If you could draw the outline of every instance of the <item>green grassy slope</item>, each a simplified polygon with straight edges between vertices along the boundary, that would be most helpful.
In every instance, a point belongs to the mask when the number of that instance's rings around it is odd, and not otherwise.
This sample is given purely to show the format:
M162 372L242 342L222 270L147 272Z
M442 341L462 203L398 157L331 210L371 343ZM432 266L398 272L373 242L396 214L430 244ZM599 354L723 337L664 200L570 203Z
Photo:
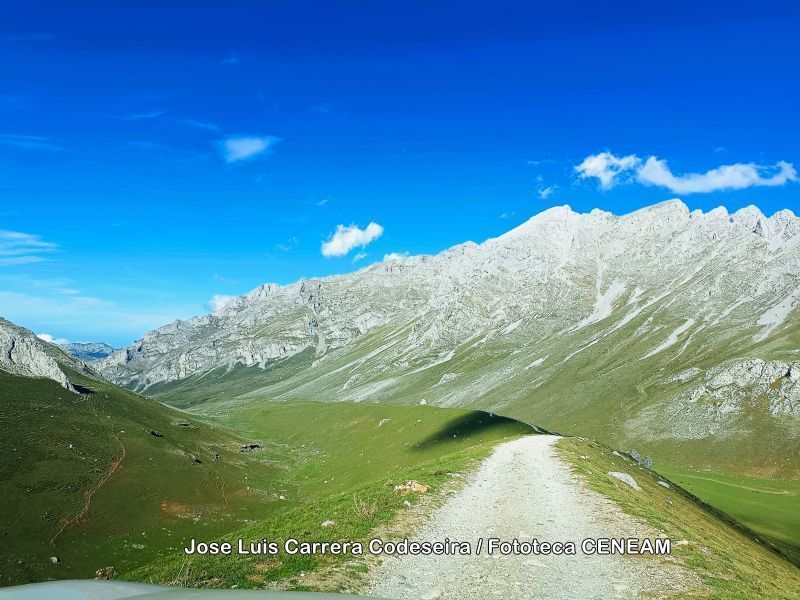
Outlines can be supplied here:
M447 470L464 467L470 459L488 452L496 441L532 432L529 425L475 411L416 407L382 407L373 405L294 403L248 405L237 410L219 409L219 414L195 416L169 408L115 386L70 372L69 378L89 393L75 395L49 380L0 374L0 511L3 521L0 586L49 579L93 577L96 570L112 565L119 574L131 573L146 564L160 565L162 558L177 555L191 537L213 539L241 529L260 528L282 535L314 526L334 517L354 535L390 517L396 507L384 507L387 482L415 474L434 486L448 479ZM368 507L381 505L366 522L353 514L353 493ZM270 577L279 578L310 567L302 562L276 570ZM258 443L261 448L245 453L238 451L242 443Z
M392 519L405 508L404 500L415 502L417 498L395 495L394 486L412 478L430 486L432 494L488 454L497 442L533 432L529 425L475 411L417 406L385 406L344 403L288 403L250 405L224 415L227 424L239 428L255 439L267 439L295 450L296 465L285 473L283 484L286 509L263 521L229 533L222 539L283 540L289 537L314 541L365 540L375 527ZM139 581L209 587L260 588L272 581L284 580L283 585L295 589L349 589L364 567L344 559L282 555L273 559L261 557L185 557L181 552L166 552L156 561L122 576ZM339 561L341 576L310 584L310 572ZM322 522L333 520L337 525L323 528Z
M467 340L446 360L432 354L400 366L389 357L395 345L404 343L410 324L376 328L346 348L329 353L312 366L311 349L292 359L276 362L267 369L237 367L221 378L211 375L172 384L157 392L157 397L171 404L189 403L197 410L222 415L240 405L258 404L265 400L292 401L309 398L330 402L355 397L363 401L394 405L417 404L424 399L430 404L488 409L567 435L591 436L613 447L636 450L664 464L717 473L721 476L771 478L786 490L794 490L800 478L800 416L771 413L767 398L744 390L734 411L709 399L691 403L681 398L702 384L702 376L682 381L674 377L692 368L704 372L720 364L752 358L796 362L800 345L800 320L789 318L783 327L762 341L755 341L759 328L730 328L721 323L699 322L680 336L674 345L651 357L643 358L686 321L669 316L656 303L617 328L622 316L631 310L622 297L611 317L582 329L533 340L512 335L486 340ZM698 495L741 520L793 554L800 545L800 529L787 512L799 512L795 495L755 492L753 496L731 499L724 490L698 488ZM663 305L686 291L679 287L663 300ZM445 374L455 377L442 384Z
M678 397L700 384L699 378L682 382L670 378L693 367L705 371L726 362L752 358L796 362L800 345L800 319L788 319L783 327L762 341L755 341L760 328L731 328L722 323L698 322L679 336L676 343L653 356L643 358L685 322L662 308L689 289L688 283L626 321L622 317L633 314L626 297L620 298L611 317L580 329L537 338L515 333L466 340L446 356L441 352L400 361L393 353L404 346L414 322L377 327L352 343L315 360L311 348L292 358L275 361L266 368L238 366L147 389L147 393L173 406L200 406L226 400L239 403L254 399L339 401L350 400L388 404L417 404L424 399L430 404L490 410L567 434L593 436L615 447L634 448L671 464L700 466L746 475L800 478L800 419L796 415L771 414L765 398L743 396L739 412L719 409L714 403L685 405Z
M800 599L800 569L756 540L752 533L730 521L726 522L726 516L700 503L690 494L672 484L668 490L657 483L662 479L657 473L642 468L626 457L614 455L608 447L585 439L567 438L559 442L558 447L578 475L593 489L611 498L626 512L640 518L673 540L673 555L681 559L686 566L699 575L708 588L708 597L723 600L760 598L771 599ZM640 487L639 491L607 474L612 471L629 473Z
M701 471L689 468L657 464L656 469L704 501L728 514L758 534L771 541L791 558L796 564L800 565L800 481L734 476L712 471Z
M2 553L0 560L0 586L54 578L92 577L97 569L111 565L118 569L148 561L161 550L178 544L199 528L212 532L226 531L271 512L278 500L269 496L281 463L266 454L242 455L235 447L240 437L108 384L69 372L70 379L92 393L75 395L49 380L12 376L0 371L0 512L3 516ZM150 430L160 432L162 437L151 436Z

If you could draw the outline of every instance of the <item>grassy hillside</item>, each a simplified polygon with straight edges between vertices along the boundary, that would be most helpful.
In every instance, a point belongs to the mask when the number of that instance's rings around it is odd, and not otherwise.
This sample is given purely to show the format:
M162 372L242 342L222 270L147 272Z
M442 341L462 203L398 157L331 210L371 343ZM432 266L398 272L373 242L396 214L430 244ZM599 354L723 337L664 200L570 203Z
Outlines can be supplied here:
M79 396L49 380L12 376L0 371L0 512L3 516L3 547L0 563L0 586L54 578L92 577L97 569L112 565L119 570L151 559L165 548L176 546L197 530L223 532L270 513L279 501L270 495L284 459L267 453L244 455L237 450L240 437L108 384L68 372L70 379L88 392Z
M267 439L294 450L297 463L282 479L287 509L262 521L229 533L222 539L283 540L289 537L314 541L365 540L375 527L392 519L405 508L404 501L416 502L415 496L405 497L394 494L394 486L411 479L425 483L433 494L486 455L499 441L532 433L530 425L476 411L418 406L386 406L345 403L259 403L215 416L244 431L254 439ZM207 587L259 588L273 581L283 580L283 586L295 589L349 589L364 566L344 559L280 555L279 559L237 556L187 559L181 552L166 552L159 560L122 576L133 580ZM311 584L311 572L336 562L339 576ZM325 521L335 521L335 526L323 527Z
M800 570L778 554L757 541L751 532L739 526L722 513L702 504L690 494L673 484L668 489L657 482L664 480L655 472L640 467L627 457L614 455L608 447L582 438L567 438L559 442L558 447L573 467L575 473L582 477L591 488L611 498L626 512L642 519L673 540L673 554L699 575L708 588L708 597L722 600L759 598L780 599L800 599ZM607 474L612 471L629 473L640 487L639 491Z
M120 574L130 574L146 564L157 570L178 554L191 537L214 539L241 529L261 530L283 535L317 529L325 518L334 518L346 528L349 514L353 530L341 530L353 535L390 517L397 507L383 502L394 494L385 485L415 476L434 486L448 479L447 470L462 468L473 458L484 455L498 440L531 432L529 425L475 411L345 404L288 403L246 407L241 410L197 417L169 408L109 384L68 372L69 378L87 393L74 395L50 380L13 376L0 372L0 509L4 523L0 586L49 579L94 577L95 570L111 566ZM269 577L277 578L310 568L302 562L279 569ZM360 519L353 513L354 494L371 519ZM244 443L261 446L249 452L239 452ZM152 579L147 568L133 578ZM223 586L237 582L225 577Z
M800 479L800 418L797 414L774 412L764 397L743 391L735 406L720 406L712 400L693 402L682 397L702 384L703 374L722 364L749 359L797 361L800 344L800 319L790 319L777 333L757 342L758 328L733 328L711 320L697 323L676 337L676 343L648 357L672 333L686 322L673 316L663 307L691 290L687 284L672 291L663 301L634 314L622 296L610 317L574 331L533 338L527 333L488 334L464 340L461 345L406 360L401 352L416 323L377 327L348 345L315 358L311 347L294 357L272 361L265 368L236 366L149 388L146 393L174 406L199 408L225 400L240 403L253 399L379 402L383 404L417 404L423 399L432 405L490 410L570 435L589 435L615 447L634 448L670 464L710 468L735 474ZM691 368L700 374L693 378L675 379Z
M800 566L800 481L733 476L717 472L657 464L657 470L709 504L720 509L740 522L756 533L771 541Z

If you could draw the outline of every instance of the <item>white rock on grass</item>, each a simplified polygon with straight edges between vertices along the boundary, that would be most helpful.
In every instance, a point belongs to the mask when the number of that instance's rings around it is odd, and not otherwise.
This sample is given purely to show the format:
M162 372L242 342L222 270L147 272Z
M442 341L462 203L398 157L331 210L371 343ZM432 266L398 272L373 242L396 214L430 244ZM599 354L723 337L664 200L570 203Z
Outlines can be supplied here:
M640 490L639 486L632 476L626 473L620 472L610 472L607 474L625 483L635 489Z

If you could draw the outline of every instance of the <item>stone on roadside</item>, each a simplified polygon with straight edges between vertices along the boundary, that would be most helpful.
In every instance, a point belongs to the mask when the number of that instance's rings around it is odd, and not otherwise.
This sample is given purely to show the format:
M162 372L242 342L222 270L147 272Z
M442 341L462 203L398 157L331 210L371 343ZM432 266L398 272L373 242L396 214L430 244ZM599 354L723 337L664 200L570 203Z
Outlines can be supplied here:
M430 487L415 480L410 480L394 487L394 492L401 495L407 495L412 493L423 494L427 493Z

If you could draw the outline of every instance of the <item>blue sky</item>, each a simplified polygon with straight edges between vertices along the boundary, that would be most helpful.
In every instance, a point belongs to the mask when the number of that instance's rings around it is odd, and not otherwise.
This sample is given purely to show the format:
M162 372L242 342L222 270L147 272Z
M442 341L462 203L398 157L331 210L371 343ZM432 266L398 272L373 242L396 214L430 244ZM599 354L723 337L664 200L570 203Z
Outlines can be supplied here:
M244 293L257 285L354 270L392 252L433 253L460 242L496 236L549 206L566 203L581 211L599 207L618 213L679 196L692 208L757 204L766 213L800 207L795 166L800 166L800 85L798 81L800 4L785 2L672 2L667 9L658 3L536 2L229 2L31 2L6 5L0 27L0 314L40 333L71 340L103 340L123 346L157 324L206 312L211 297Z

